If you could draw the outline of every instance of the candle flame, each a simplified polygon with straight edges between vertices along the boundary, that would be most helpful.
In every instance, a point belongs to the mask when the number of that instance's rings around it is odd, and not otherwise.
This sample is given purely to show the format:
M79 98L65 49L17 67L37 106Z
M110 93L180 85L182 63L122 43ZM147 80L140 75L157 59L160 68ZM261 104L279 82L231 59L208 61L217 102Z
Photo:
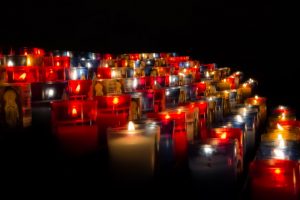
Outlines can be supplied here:
M170 119L170 115L168 113L165 117L165 119Z
M75 93L79 93L81 88L80 84L78 84L75 90L77 92Z
M281 119L284 120L285 120L286 115L284 114L286 113L282 113Z
M72 115L73 117L77 115L77 109L76 108L72 108Z
M26 76L26 73L22 73L19 77L19 80L25 80Z
M14 65L13 61L9 60L8 61L7 65L9 66L13 66Z
M243 87L247 87L247 83L245 83L244 82Z
M282 126L278 123L277 124L277 128L280 130L284 130Z
M128 130L131 131L135 130L134 123L131 121L129 121L128 126Z
M253 98L258 99L259 98L258 95L254 95L256 96Z
M116 72L114 71L111 72L111 76L113 79L116 75Z
M118 104L119 102L119 98L118 97L114 97L113 100L113 104Z
M220 137L222 139L226 139L227 135L226 133L222 133Z
M274 171L275 174L280 174L281 172L282 171L278 168L277 167Z
M56 64L56 66L60 66L60 62L57 61Z
M278 134L277 139L279 140L283 140L282 134Z
M29 58L27 58L27 66L30 66L31 64L31 59Z

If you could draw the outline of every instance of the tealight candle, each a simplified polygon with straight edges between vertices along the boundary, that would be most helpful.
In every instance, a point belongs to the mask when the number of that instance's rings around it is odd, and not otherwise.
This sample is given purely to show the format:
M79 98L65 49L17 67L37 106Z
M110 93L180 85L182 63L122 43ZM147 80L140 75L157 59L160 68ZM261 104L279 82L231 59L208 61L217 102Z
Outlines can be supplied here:
M128 127L110 128L108 130L108 134L107 138L109 157L110 168L112 175L113 179L120 181L145 181L153 179L155 168L155 157L157 150L156 148L157 144L157 137L159 137L160 131L159 127L155 125L149 124L142 125L136 126L131 120L128 124Z
M68 80L68 89L69 97L73 99L79 98L84 99L89 98L91 99L92 97L92 93L91 95L92 87L91 89L92 84L92 80Z

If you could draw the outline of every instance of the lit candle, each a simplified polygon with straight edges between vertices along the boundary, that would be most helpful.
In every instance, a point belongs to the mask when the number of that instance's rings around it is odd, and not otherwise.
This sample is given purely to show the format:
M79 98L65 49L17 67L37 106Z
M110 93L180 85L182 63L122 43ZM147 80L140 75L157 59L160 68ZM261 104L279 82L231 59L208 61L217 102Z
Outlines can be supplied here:
M67 155L72 156L79 156L96 151L98 146L98 130L96 122L97 114L97 101L93 100L63 100L61 101L53 101L51 104L51 114L53 131L57 138L61 147Z
M153 177L155 169L155 160L157 141L157 137L159 137L160 131L159 127L155 125L150 124L140 125L138 126L129 121L128 127L112 128L108 129L108 135L107 139L109 155L110 168L113 178L119 181L141 181L151 180Z
M213 183L215 187L217 183L223 183L222 185L224 188L224 182L232 186L236 184L238 176L240 176L242 171L241 157L236 153L240 151L238 143L234 140L226 139L212 138L205 140L201 143L195 143L190 147L189 160L189 168L193 179L196 179L199 183L199 181L204 184Z
M72 98L82 98L80 99L92 98L91 93L92 80L68 80L68 87L69 97Z
M299 186L300 177L299 172L299 165L298 161L267 159L269 160L256 160L251 163L249 171L250 180L249 184L251 192L251 198L254 199L299 199L300 195Z

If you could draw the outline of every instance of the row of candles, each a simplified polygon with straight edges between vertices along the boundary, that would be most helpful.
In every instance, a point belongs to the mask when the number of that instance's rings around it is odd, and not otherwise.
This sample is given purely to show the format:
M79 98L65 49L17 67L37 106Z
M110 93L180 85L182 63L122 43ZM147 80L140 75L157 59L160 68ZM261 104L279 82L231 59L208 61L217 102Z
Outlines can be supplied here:
M300 123L296 118L295 111L291 108L284 106L278 106L277 108L273 109L268 121L268 127L265 133L261 135L261 142L254 161L250 164L250 185L253 197L253 199L300 199L300 167L299 163L300 155Z
M220 172L230 171L229 179L235 180L242 172L245 159L253 151L257 136L256 130L264 120L266 115L266 107L265 98L256 96L251 97L256 84L254 80L250 79L241 84L243 74L239 72L230 74L230 68L218 68L213 64L194 66L183 65L180 63L188 61L188 57L180 57L172 56L165 59L169 62L168 66L181 68L182 72L171 74L167 66L161 67L165 74L153 74L149 76L131 77L117 77L113 67L98 67L97 74L93 79L67 80L61 81L31 82L30 80L1 83L0 97L4 98L1 104L1 124L12 127L17 125L16 121L21 121L22 126L27 126L24 117L30 114L26 109L31 110L30 100L34 109L48 102L47 106L51 107L51 121L53 132L61 143L64 150L71 154L80 155L97 149L100 145L108 149L112 173L114 177L128 179L151 179L157 170L162 173L169 173L188 164L195 177L204 177L209 174L216 175ZM198 74L191 79L180 79L181 74L190 70ZM5 69L9 71L19 70L18 66L6 66ZM225 147L225 153L219 154ZM125 84L128 90L122 89ZM23 88L28 87L27 93ZM103 74L110 74L103 78ZM99 73L102 78L98 78Z

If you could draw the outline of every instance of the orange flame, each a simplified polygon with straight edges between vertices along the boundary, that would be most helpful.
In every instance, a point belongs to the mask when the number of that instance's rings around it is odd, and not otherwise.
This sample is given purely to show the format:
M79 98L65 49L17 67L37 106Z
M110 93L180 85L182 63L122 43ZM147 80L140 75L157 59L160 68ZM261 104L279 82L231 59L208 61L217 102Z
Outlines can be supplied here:
M114 97L113 100L113 104L118 104L119 102L119 101L118 97Z
M77 109L76 108L72 108L72 115L73 117L77 115Z
M227 135L226 133L222 133L220 137L222 139L226 139Z
M19 80L25 80L26 76L26 73L22 73L19 77Z
M80 84L78 84L75 90L77 92L75 93L79 93L81 88Z

